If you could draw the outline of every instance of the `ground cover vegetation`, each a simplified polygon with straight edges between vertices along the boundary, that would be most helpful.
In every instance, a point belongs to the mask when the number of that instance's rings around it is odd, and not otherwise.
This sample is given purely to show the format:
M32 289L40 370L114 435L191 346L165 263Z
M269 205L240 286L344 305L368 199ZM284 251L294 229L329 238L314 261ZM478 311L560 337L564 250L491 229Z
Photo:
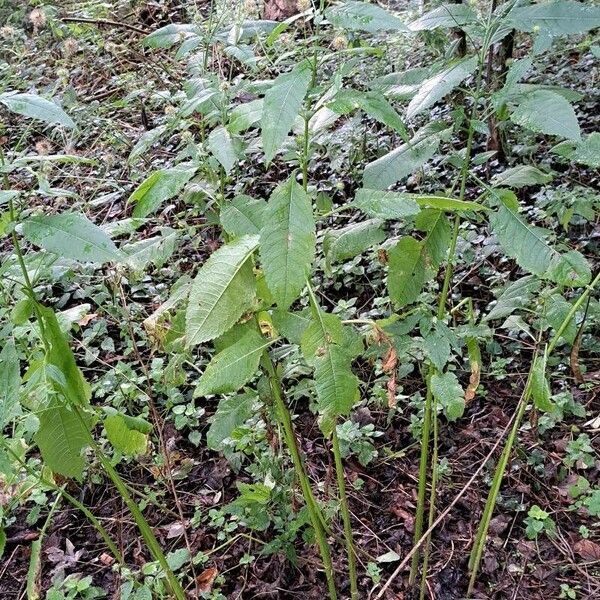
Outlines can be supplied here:
M0 1L0 597L21 599L280 598L594 598L600 596L600 382L598 231L600 146L598 74L600 6L597 2L492 0L478 2L232 1L4 2Z

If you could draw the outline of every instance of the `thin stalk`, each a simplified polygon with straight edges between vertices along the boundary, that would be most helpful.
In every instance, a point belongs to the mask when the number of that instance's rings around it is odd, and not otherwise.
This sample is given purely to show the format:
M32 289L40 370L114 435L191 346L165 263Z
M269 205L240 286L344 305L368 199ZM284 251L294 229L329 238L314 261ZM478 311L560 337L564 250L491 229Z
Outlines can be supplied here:
M337 428L334 424L332 435L332 448L334 456L341 511L344 529L344 534L347 552L349 573L351 589L351 600L357 600L359 599L358 590L356 562L356 557L353 539L352 530L346 492L344 473L338 436L337 435Z
M124 565L124 560L120 552L106 530L89 509L78 500L63 489L52 482L41 477L8 446L4 440L0 438L0 444L19 464L24 469L31 475L38 478L42 485L52 489L58 493L74 506L82 512L99 534L119 564Z
M285 442L291 455L294 466L309 513L321 555L325 572L330 599L337 600L337 595L335 586L333 565L329 548L326 538L326 533L323 516L313 494L300 451L296 442L290 413L285 403L282 386L268 351L265 350L261 358L262 365L268 377L274 400L275 410L283 429Z
M536 356L533 357L526 386L521 398L510 434L507 440L494 474L492 484L478 529L468 565L471 572L467 593L467 597L471 595L478 573L479 567L487 538L487 534L510 455L532 391L532 372ZM546 360L554 350L564 332L578 311L594 289L600 282L600 272L599 272L571 308L560 326L548 344L545 351Z

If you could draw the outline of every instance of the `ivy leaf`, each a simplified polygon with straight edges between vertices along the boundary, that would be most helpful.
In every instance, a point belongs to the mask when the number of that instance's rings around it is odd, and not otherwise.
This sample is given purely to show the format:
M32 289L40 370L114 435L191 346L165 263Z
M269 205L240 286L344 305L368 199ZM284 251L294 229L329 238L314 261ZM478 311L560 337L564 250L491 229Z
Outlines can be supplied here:
M265 93L261 121L261 131L265 162L269 164L292 128L294 121L298 115L312 78L311 64L305 60L296 65L291 72L280 75L274 81L272 87Z
M323 238L323 250L327 258L328 263L331 264L352 258L372 247L380 243L386 238L386 234L381 228L382 221L377 219L373 219L359 223L354 223L338 230L329 229Z
M250 329L237 341L214 356L204 371L194 391L194 399L209 394L220 394L236 392L256 374L262 351L273 342L267 341L256 331Z
M426 13L418 19L409 24L410 31L430 31L440 27L445 28L449 28L460 27L472 24L477 22L477 15L470 6L463 4L444 4Z
M40 215L29 217L22 225L22 233L27 240L47 251L52 252L63 258L67 258L81 262L101 264L107 262L119 262L123 257L115 245L105 232L89 220L83 213L66 212L58 215Z
M21 382L20 371L20 365L14 342L11 340L5 343L0 354L0 431L2 431L9 422L18 403L18 395Z
M222 450L224 440L230 438L235 429L243 425L254 413L254 406L258 399L255 393L244 393L225 398L220 401L215 415L211 419L211 424L207 434L207 446L213 450Z
M213 253L199 271L191 287L186 316L186 336L188 344L192 346L216 338L232 327L252 304L256 291L255 282L250 257L258 246L259 236L244 236L220 248Z
M326 9L325 16L331 25L341 28L364 31L371 33L386 30L407 31L407 28L402 21L377 5L365 2L353 1L347 1L336 6Z
M363 180L364 187L381 190L390 186L411 174L434 156L441 141L449 135L450 129L438 123L420 129L411 140L367 165L364 171Z
M133 216L143 218L151 214L159 208L163 203L179 194L187 183L195 175L195 168L174 168L170 169L162 169L154 172L143 182L134 191L129 197L127 202L135 204L133 212Z
M221 224L226 232L233 237L238 237L244 235L250 235L259 234L266 215L267 203L261 199L255 199L246 195L238 195L221 210L220 216Z
M260 236L260 256L267 284L279 308L287 309L298 297L304 287L306 277L314 260L316 240L315 225L310 198L301 186L292 177L275 188L269 199L263 227Z
M449 421L455 421L463 415L465 406L464 392L456 376L453 372L437 373L431 377L431 386L432 392L437 402L442 408L445 415Z
M474 72L477 66L477 58L473 57L462 60L427 80L423 83L416 94L410 102L407 109L407 118L411 119L434 104L448 94Z
M59 124L69 128L75 128L75 123L58 105L44 98L34 94L25 93L5 92L0 95L0 103L4 104L8 110L23 116L37 119L49 124Z
M573 107L564 97L557 93L547 90L536 90L523 95L511 112L511 120L517 124L538 133L558 136L577 141L581 139L580 127Z

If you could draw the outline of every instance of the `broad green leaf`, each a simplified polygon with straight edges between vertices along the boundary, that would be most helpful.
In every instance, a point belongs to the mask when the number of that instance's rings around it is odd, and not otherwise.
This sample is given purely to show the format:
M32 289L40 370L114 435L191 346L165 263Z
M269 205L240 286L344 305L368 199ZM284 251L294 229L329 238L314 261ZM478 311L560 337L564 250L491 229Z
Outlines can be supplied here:
M263 109L263 99L261 98L236 106L229 114L229 121L227 125L227 130L233 134L240 134L253 126L261 120Z
M72 259L80 262L101 264L107 262L119 262L123 257L112 241L105 232L93 223L84 214L78 213L66 212L56 215L38 215L30 217L22 224L22 233L27 240L47 251L52 252L63 258Z
M548 183L552 180L552 175L545 173L530 165L519 165L519 166L507 169L501 173L497 174L492 178L491 183L494 187L519 188L534 185L542 185Z
M403 219L417 214L420 210L419 206L415 200L409 194L361 188L357 191L352 205L371 217L393 220Z
M560 0L556 2L543 2L534 5L514 8L507 16L509 25L520 31L529 32L540 30L551 36L558 36L570 34L582 33L600 27L600 6L593 6L585 2L580 2L565 0Z
M46 363L55 367L60 373L64 381L60 384L54 381L55 390L68 405L76 405L80 407L88 406L91 395L90 388L76 364L75 358L66 338L62 332L56 315L52 309L38 305L37 309L43 322L45 337L49 345L45 358Z
M21 380L20 373L20 365L18 356L13 340L5 342L0 355L0 431L1 433L12 417L15 409L18 404L18 397Z
M433 30L439 27L446 28L462 27L463 26L473 24L477 22L477 15L469 5L460 3L458 4L444 4L426 13L418 19L409 24L409 29L413 31L428 31Z
M516 207L509 203L503 202L496 213L492 213L490 217L493 232L507 255L516 260L517 264L524 269L541 277L550 279L562 285L573 287L578 287L588 284L591 277L591 271L589 265L583 256L575 251L570 251L562 255L553 248L545 241L544 237L548 231L531 225L517 212Z
M252 304L256 293L255 282L250 257L258 246L259 236L244 236L220 248L213 253L199 271L192 284L186 315L186 331L187 343L191 346L216 338L232 327Z
M573 107L564 97L557 93L547 90L538 90L522 95L511 111L511 120L517 124L534 132L557 136L578 141L581 137L580 127Z
M503 290L490 312L483 317L483 321L505 318L510 315L515 311L526 306L530 302L532 295L538 291L541 286L541 282L533 276L529 275L508 284Z
M163 169L156 171L140 184L129 197L127 202L135 205L133 212L133 216L139 218L148 216L158 209L162 203L174 197L181 192L184 187L195 174L195 168L173 168L169 169Z
M567 252L558 256L554 256L553 260L548 269L547 277L555 282L568 287L581 287L587 285L591 280L591 268L588 262L580 252L573 250Z
M308 309L298 312L290 312L276 309L271 312L272 321L277 332L290 342L294 344L300 344L304 332L311 323L311 319Z
M434 156L441 141L449 135L450 129L436 123L422 129L407 143L403 144L399 147L367 165L364 171L363 184L365 188L384 189L411 174Z
M427 234L423 242L423 247L426 253L426 261L428 266L436 271L444 260L446 256L450 243L451 235L451 228L447 218L443 212L433 209L423 209L415 219L415 225L417 229Z
M443 371L451 356L451 352L450 343L447 336L444 335L443 332L438 329L432 329L423 339L425 352L432 363L439 372Z
M375 4L358 1L347 1L326 9L325 16L331 25L341 28L371 32L369 33L387 30L404 31L408 31L404 23L387 11Z
M222 450L224 440L230 438L235 429L243 425L254 413L254 406L258 399L255 393L244 393L225 398L220 401L215 415L211 419L211 424L207 434L207 446L213 450Z
M292 128L294 121L298 115L312 78L311 67L309 61L302 61L295 66L291 72L280 75L274 81L272 87L265 93L261 121L261 131L265 162L269 164Z
M151 425L143 419L131 417L115 412L105 418L104 425L107 435L109 441L115 449L123 454L130 456L146 454L148 446L148 435L151 429Z
M551 398L551 389L546 374L546 361L545 356L543 357L538 356L536 359L532 369L531 378L531 389L532 395L536 408L544 412L549 412L553 410L555 406Z
M76 413L74 407L70 407L58 400L54 400L38 412L39 428L34 437L42 455L44 462L51 470L64 476L81 480L85 463L85 459L81 452L88 447L91 441L90 430L94 419L86 414L81 420Z
M0 103L4 104L9 110L20 115L40 120L50 124L59 124L69 128L74 128L75 124L71 118L56 104L35 94L7 92L0 94Z
M433 272L427 263L427 256L423 243L412 237L404 237L388 252L389 267L387 279L387 285L390 297L397 307L403 307L416 301L425 283L433 277Z
M323 250L326 256L328 263L331 264L352 258L372 247L382 242L386 237L385 232L381 229L382 221L378 219L372 219L367 221L358 223L354 223L338 230L329 229L323 238Z
M463 415L465 406L464 392L456 376L453 372L437 373L431 377L431 387L433 395L449 421L455 421Z
M143 133L135 144L128 157L127 162L130 164L134 162L147 152L155 143L157 143L162 136L167 130L167 125L162 125Z
M560 328L573 306L560 294L556 293L550 296L546 301L545 306L545 319L552 328L556 331ZM571 319L568 324L561 337L570 344L574 343L577 333L578 325L575 319Z
M404 140L408 141L408 136L406 128L400 116L385 98L384 96L376 92L365 92L357 90L351 90L343 89L338 92L331 101L326 104L329 108L342 115L350 113L357 109L361 109L371 117L400 133Z
M316 239L314 218L310 198L301 186L292 177L276 188L270 196L260 237L260 257L267 284L279 308L287 309L298 297L304 287L306 277L314 260Z
M238 156L234 144L234 142L228 130L224 126L219 126L212 130L208 137L208 146L211 152L222 166L228 175L238 161Z
M345 342L344 328L340 318L336 315L322 312L311 293L313 321L303 334L301 345L302 351L307 361L315 370L315 386L317 394L317 408L321 417L320 426L325 435L329 436L333 430L337 417L348 415L359 398L358 379L352 371L351 366L352 355L348 351Z
M272 342L264 339L257 331L250 330L235 343L229 346L214 356L203 372L194 391L195 398L211 394L222 394L236 392L256 374L261 355L264 349L268 347Z
M237 237L244 235L250 235L259 234L265 218L265 213L267 209L267 203L261 199L255 199L246 195L238 195L230 202L223 207L220 214L220 220L223 228L230 236Z
M409 103L407 111L407 117L411 119L440 100L461 83L474 72L477 67L477 57L464 59L427 80L422 84L417 93Z
M182 42L188 37L198 32L198 27L192 24L176 24L172 23L156 30L145 37L141 42L146 46L153 48L169 48L178 43Z
M568 159L585 165L594 169L600 169L600 132L593 132L578 142L566 141L560 143L553 147L551 151Z
M527 223L522 216L518 214L516 210L502 202L497 212L490 215L490 221L493 232L507 255L514 259L523 269L542 277L547 271L556 253L554 249L548 245L544 237L549 232Z
M420 207L427 207L446 212L486 211L488 209L480 203L444 197L445 196L419 195L413 194L409 196L413 198Z
M6 204L8 204L9 200L13 200L17 198L18 197L20 192L17 190L0 190L0 206Z
M160 269L171 256L176 249L179 235L177 231L167 227L162 228L159 235L139 240L123 246L122 251L125 256L124 262L135 271L143 271L150 263Z

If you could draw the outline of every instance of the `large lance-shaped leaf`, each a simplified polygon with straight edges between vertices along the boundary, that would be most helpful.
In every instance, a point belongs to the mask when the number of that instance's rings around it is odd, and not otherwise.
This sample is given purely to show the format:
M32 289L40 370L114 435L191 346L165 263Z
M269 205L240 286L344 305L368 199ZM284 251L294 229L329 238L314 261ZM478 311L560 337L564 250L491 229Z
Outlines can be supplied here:
M514 8L509 14L507 18L509 25L521 31L529 32L541 30L546 34L552 36L581 33L600 27L600 6L593 6L585 2L565 1L541 3L529 6Z
M388 252L389 268L387 282L390 298L399 308L416 301L425 283L433 277L433 270L427 265L424 243L412 237L404 237Z
M148 445L148 437L152 427L151 423L140 417L133 417L119 412L112 408L104 409L108 414L104 421L104 425L108 439L114 448L125 455L134 456L147 453Z
M243 425L254 413L254 406L257 402L258 398L256 394L252 393L244 393L225 398L220 401L216 413L211 419L211 424L207 434L207 446L213 450L222 450L224 440L230 437L234 430Z
M420 211L419 205L408 194L363 188L357 190L355 198L352 204L361 211L372 217L395 220L417 215Z
M399 19L375 4L361 1L347 1L343 3L329 8L325 11L325 15L328 20L333 26L353 30L372 32L387 30L406 31L407 27Z
M427 80L422 84L418 91L409 104L407 111L407 117L412 118L421 112L430 107L449 93L474 72L477 66L477 57L464 59Z
M477 15L470 6L463 4L444 4L426 13L418 19L409 24L409 29L413 31L427 31L435 29L439 27L445 28L456 27L472 24L477 22Z
M544 237L548 232L543 229L530 225L517 211L519 206L514 202L503 202L500 206L498 212L491 214L490 221L494 233L506 254L516 260L517 264L524 269L539 276L550 279L562 285L576 287L586 285L592 276L589 265L583 256L574 250L562 255L558 252L545 241Z
M10 341L5 343L0 355L0 433L10 420L13 415L14 410L18 402L18 394L21 380L19 359L15 347L14 342Z
M320 425L324 435L329 436L333 430L337 417L349 414L353 406L359 399L358 379L352 371L351 364L352 356L344 346L344 332L342 322L337 315L323 313L318 306L311 292L312 312L313 321L303 334L301 345L303 353L308 363L315 367L315 385L318 401L317 406L321 418Z
M22 234L32 243L58 255L63 258L67 258L82 262L87 262L101 264L107 262L122 260L122 255L105 232L93 223L84 214L67 212L62 214L46 216L42 215L32 216L22 224Z
M73 354L65 337L61 331L55 313L49 308L38 306L44 327L44 333L49 344L45 357L46 367L51 366L54 372L50 380L55 394L48 405L38 412L40 425L35 437L45 463L54 471L68 477L81 478L85 462L81 452L90 444L90 430L95 418L84 411L89 402L90 394L89 386L77 366Z
M437 402L442 408L445 415L449 421L453 421L459 418L464 414L465 404L464 392L455 374L450 371L445 373L437 373L432 376L431 381L431 386L432 392Z
M158 29L143 38L142 43L146 46L153 48L168 48L178 43L182 42L188 37L198 33L198 27L193 24L176 24L172 23Z
M367 165L363 177L364 188L384 189L411 174L434 156L441 141L449 135L450 129L439 123L435 123L421 129L408 143L403 144L399 147Z
M221 225L228 234L234 237L238 237L242 235L250 235L259 234L263 223L267 204L263 199L255 199L249 196L241 194L237 196L230 202L221 209L220 217Z
M564 97L557 93L547 90L537 90L524 95L517 105L511 111L511 120L519 125L535 132L562 137L578 141L581 137L580 127L573 107Z
M323 240L323 250L327 258L328 263L331 264L352 258L381 242L386 238L385 232L381 229L382 221L378 219L372 219L364 222L351 224L339 230L328 229Z
M38 119L49 124L59 124L69 128L74 128L75 124L71 118L58 106L52 102L35 94L6 92L0 95L0 103L4 104L9 110L15 113L32 118Z
M275 189L269 199L265 217L265 221L260 238L260 256L267 284L278 306L284 309L288 308L298 297L304 286L305 279L314 260L316 239L314 218L310 198L301 186L292 177Z
M67 406L61 401L53 401L38 413L39 427L34 438L41 452L45 464L53 471L67 477L81 479L85 465L85 459L82 455L83 450L90 444L90 431L93 421L92 417L85 415L82 420L72 407Z
M212 130L208 137L208 145L211 152L222 166L228 175L233 168L238 160L238 154L232 137L228 130L223 126L219 126Z
M235 392L251 379L257 370L262 351L270 345L273 341L267 341L256 331L250 330L237 341L214 356L204 371L194 391L194 397L199 397L211 394L221 394Z
M255 282L250 257L258 245L259 236L244 236L222 247L213 253L200 270L192 284L186 315L186 335L188 344L194 345L216 338L232 327L252 304L256 293Z
M298 115L312 78L312 73L309 61L302 61L293 68L291 72L280 75L275 80L272 86L265 94L261 119L262 141L266 164L270 163L272 159L281 146L285 138L292 128L294 121Z
M154 172L136 188L127 201L135 205L133 212L133 217L146 217L159 208L161 204L179 194L184 187L196 172L194 168L174 168L170 169L162 169Z

